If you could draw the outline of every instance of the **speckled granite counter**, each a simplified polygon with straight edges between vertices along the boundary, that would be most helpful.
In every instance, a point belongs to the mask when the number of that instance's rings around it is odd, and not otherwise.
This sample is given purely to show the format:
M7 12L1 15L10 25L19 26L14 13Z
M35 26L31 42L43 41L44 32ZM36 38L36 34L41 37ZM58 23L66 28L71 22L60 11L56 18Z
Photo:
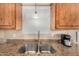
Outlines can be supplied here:
M53 45L52 46L56 51L57 52L50 54L52 53L47 53L33 54L29 53L31 54L18 53L20 52L18 50L25 44L29 42L33 42L32 43L37 41L35 40L8 40L6 43L2 44L0 44L0 56L78 56L79 54L79 49L77 45L73 44L73 46L69 48L62 45L57 41L55 40L56 41L52 40L44 40L46 41L41 40L41 41L49 44L49 45Z

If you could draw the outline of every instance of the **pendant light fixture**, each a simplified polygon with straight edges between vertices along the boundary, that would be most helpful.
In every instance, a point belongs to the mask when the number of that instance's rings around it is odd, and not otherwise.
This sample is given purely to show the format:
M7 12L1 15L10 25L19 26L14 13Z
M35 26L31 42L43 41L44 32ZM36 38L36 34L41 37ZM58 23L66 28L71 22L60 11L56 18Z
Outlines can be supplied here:
M33 17L35 19L39 18L38 15L36 3L35 4L35 11Z

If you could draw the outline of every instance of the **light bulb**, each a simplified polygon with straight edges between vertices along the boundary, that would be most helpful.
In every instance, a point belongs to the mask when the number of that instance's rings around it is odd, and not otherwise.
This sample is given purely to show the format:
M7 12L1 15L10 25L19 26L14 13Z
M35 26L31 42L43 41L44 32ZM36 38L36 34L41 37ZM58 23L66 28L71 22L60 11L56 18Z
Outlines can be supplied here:
M35 11L33 18L36 19L40 18L38 17L38 13Z

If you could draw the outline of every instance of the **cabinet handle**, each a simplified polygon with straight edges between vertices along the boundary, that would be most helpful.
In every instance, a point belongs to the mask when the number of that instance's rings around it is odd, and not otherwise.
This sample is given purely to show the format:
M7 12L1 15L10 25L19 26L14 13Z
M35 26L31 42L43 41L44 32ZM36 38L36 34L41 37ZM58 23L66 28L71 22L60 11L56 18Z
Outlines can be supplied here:
M2 18L1 17L0 22L2 22Z
M0 22L2 25L3 21L2 18L0 18Z

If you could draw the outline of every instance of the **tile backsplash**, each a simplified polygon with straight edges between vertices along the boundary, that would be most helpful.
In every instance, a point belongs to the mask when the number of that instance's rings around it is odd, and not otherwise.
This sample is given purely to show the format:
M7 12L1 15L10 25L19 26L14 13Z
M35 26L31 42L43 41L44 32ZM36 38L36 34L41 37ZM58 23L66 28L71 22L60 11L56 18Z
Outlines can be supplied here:
M0 39L37 39L38 38L37 34L33 33L35 34L23 34L22 31L10 30L0 30ZM40 37L42 39L54 39L52 40L56 39L54 40L59 39L62 37L59 35L63 34L67 34L71 35L71 38L73 42L76 42L76 31L70 30L66 30L62 31L53 31L49 34L41 34Z

